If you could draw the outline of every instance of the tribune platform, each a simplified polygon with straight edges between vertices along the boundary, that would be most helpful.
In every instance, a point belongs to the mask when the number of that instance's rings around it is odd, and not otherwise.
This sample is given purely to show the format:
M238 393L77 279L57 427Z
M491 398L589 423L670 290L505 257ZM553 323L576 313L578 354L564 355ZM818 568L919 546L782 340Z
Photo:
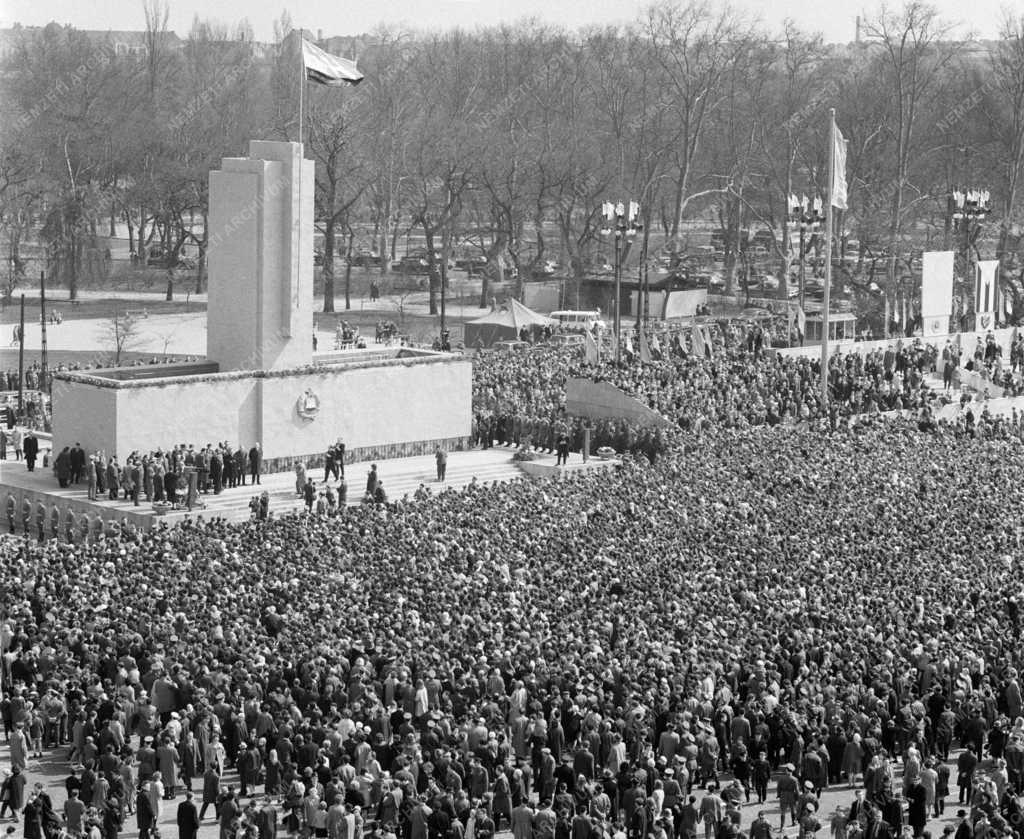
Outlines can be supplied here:
M0 530L7 532L6 511L7 495L15 498L16 533L22 533L22 502L27 497L33 507L29 533L34 536L38 530L36 519L37 503L41 500L48 511L44 531L48 537L52 531L50 517L52 508L59 510L62 534L67 510L73 511L78 531L84 517L120 522L126 521L141 530L148 530L158 522L171 524L198 517L243 520L250 516L249 503L253 496L264 491L269 492L271 513L279 514L303 509L304 503L297 493L295 472L264 475L258 487L251 484L221 491L220 495L200 494L201 505L160 515L143 499L138 507L123 498L114 501L103 498L91 502L84 483L64 489L60 488L51 469L38 467L30 473L23 462L0 461ZM499 447L489 449L449 452L446 479L443 484L436 480L436 464L433 454L375 461L388 498L395 501L412 494L422 485L436 492L447 487L461 489L475 479L479 483L505 482L524 478L573 474L585 470L609 467L619 462L592 459L584 463L578 453L572 455L568 467L555 467L555 455L542 455L538 460L523 464L512 461L513 449ZM349 505L359 504L365 491L366 479L371 463L367 461L347 464L345 470ZM322 466L307 472L319 489L324 486ZM328 485L337 488L339 482L331 480Z

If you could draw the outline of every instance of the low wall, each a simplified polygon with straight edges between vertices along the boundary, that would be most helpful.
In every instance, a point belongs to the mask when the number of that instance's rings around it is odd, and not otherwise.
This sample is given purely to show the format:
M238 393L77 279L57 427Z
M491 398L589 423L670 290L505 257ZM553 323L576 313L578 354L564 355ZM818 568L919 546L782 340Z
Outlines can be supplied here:
M992 334L997 343L1001 346L1004 360L1008 362L1010 345L1014 332L1013 327L982 332L968 332L939 335L921 339L924 344L931 344L941 348L947 341L956 342L958 338L964 353L972 352L979 337L984 342L988 334ZM886 340L866 341L831 341L829 345L830 353L834 354L838 348L845 354L866 354L877 349L885 349L896 344L900 340L906 345L913 343L915 338L898 338L894 337ZM820 358L822 346L817 342L812 344L808 343L802 347L776 348L770 350L788 357L797 357Z
M35 539L38 535L38 504L41 500L45 508L44 526L43 530L45 539L57 535L63 540L67 537L67 526L71 518L73 541L78 542L98 537L108 524L126 522L141 530L151 527L154 516L150 505L141 505L137 511L114 510L104 511L91 502L63 497L43 491L23 487L4 485L0 503L3 517L2 532L8 533L7 508L8 495L15 499L15 532ZM23 513L23 503L26 498L30 502L31 510L27 529L24 528ZM58 523L54 533L54 519Z

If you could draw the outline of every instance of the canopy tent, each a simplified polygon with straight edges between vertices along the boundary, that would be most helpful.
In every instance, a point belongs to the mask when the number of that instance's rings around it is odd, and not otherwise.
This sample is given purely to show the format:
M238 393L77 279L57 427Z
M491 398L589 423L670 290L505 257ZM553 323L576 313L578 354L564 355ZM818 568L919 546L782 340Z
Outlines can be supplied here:
M529 330L555 324L554 320L531 310L514 299L510 299L503 307L491 311L481 317L464 323L464 346L468 349L481 347L488 348L503 340L516 340L524 327Z

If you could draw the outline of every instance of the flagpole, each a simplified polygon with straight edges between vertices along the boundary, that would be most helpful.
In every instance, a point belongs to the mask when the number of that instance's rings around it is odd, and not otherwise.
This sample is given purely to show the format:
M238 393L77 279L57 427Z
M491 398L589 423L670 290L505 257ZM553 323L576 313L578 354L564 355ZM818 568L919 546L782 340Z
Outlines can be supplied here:
M298 138L299 145L303 144L304 89L305 87L305 63L303 51L303 30L299 28L299 47L300 69L299 96Z
M821 393L823 409L827 412L829 397L828 389L829 367L829 317L832 262L833 208L835 169L835 129L835 108L829 108L829 138L828 142L829 154L828 177L828 198L826 202L825 235L825 273L822 318L821 359Z

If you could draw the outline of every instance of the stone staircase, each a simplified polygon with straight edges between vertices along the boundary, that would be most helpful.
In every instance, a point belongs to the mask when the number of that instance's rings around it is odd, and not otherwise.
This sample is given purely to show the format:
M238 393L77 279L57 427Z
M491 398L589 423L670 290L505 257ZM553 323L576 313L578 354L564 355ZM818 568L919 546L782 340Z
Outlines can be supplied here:
M512 460L512 447L449 453L445 485L436 482L435 456L429 455L376 461L378 472L389 500L399 500L405 495L414 493L422 483L436 492L443 486L462 488L475 478L480 484L523 479L523 474ZM263 476L258 487L250 485L224 490L221 495L201 495L205 508L194 508L192 512L177 511L157 519L169 524L190 517L217 517L235 521L247 519L250 515L249 503L253 495L266 490L270 495L270 511L277 515L291 511L304 509L304 501L295 493L295 478L293 472ZM345 474L348 485L348 502L350 506L359 504L364 493L366 479L371 463L367 462L346 464ZM308 473L319 489L323 487L323 470L321 466ZM123 506L127 510L136 509L123 502L109 502L112 508ZM338 483L332 479L329 484L336 488Z

